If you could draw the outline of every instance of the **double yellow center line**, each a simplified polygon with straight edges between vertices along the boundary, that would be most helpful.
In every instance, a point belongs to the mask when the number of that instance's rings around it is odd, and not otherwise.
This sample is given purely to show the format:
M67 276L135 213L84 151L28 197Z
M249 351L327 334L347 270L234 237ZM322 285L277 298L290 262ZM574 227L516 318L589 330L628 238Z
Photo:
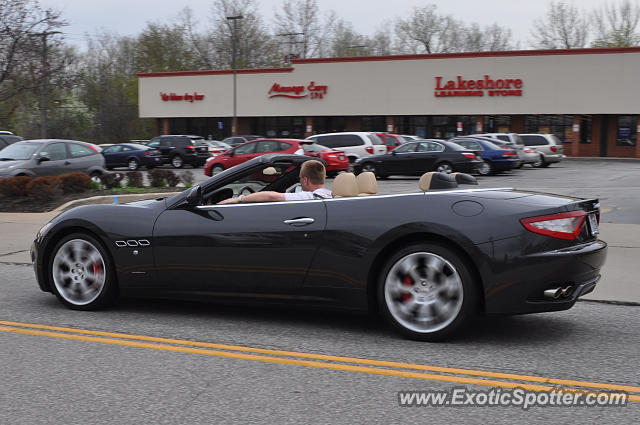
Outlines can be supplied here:
M625 392L629 394L629 401L640 401L640 387L634 386L553 378L438 366L330 355L239 346L129 334L6 321L0 321L0 332L40 336L70 340L90 342L158 350L282 364L406 378L505 388L520 388L533 391L557 391L559 386L566 391L608 391Z

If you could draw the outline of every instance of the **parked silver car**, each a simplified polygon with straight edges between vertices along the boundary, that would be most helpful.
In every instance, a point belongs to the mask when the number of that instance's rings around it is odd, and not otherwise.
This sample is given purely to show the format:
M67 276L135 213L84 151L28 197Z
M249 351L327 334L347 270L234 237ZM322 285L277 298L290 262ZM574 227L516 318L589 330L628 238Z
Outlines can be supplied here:
M535 151L538 155L538 160L532 165L535 167L546 167L553 163L560 162L565 156L563 153L563 145L559 138L553 134L520 134L520 136L527 147Z
M17 142L0 151L0 177L12 177L21 175L33 177L57 175L74 172L82 172L94 176L98 176L106 172L105 167L105 159L94 145L78 141L53 139L31 140Z

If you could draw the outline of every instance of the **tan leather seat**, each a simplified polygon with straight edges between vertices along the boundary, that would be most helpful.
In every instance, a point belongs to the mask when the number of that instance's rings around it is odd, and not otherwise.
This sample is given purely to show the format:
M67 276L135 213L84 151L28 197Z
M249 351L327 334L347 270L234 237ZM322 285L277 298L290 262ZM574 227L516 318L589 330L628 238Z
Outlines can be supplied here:
M419 181L419 187L421 191L425 191L441 189L449 189L456 188L458 185L454 177L450 176L449 174L438 172L427 172L422 175Z
M374 172L361 172L356 178L358 189L358 196L367 196L374 195L378 193L378 186L376 178Z
M358 195L358 187L354 173L342 173L337 176L334 180L332 187L332 193L334 198L341 197L350 197Z

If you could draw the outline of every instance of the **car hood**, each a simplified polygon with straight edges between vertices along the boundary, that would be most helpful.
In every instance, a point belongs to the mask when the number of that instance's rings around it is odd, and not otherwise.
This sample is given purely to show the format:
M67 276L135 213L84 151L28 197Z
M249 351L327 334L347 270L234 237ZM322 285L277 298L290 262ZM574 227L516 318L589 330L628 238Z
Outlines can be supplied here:
M8 169L21 166L27 163L29 161L27 160L15 160L11 161L0 161L0 169Z

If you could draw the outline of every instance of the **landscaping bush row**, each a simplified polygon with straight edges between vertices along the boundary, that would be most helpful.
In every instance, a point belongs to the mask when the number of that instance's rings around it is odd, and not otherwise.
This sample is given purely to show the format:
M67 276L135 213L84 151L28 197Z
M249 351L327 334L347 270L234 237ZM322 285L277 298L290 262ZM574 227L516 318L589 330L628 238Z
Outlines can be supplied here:
M100 184L93 182L89 176L83 173L70 173L57 176L38 177L34 178L23 176L14 177L0 180L0 195L7 197L36 197L43 200L50 200L63 194L81 193L89 190L102 188L107 189L121 188L126 179L126 187L144 188L144 181L142 173L136 170L124 173L115 172L103 174L100 178ZM182 181L187 188L193 185L195 179L193 173L188 171L180 176L170 170L154 169L149 172L149 179L152 187L175 187Z
M83 173L69 173L58 176L39 177L35 178L21 176L4 179L0 179L0 195L8 197L38 197L46 201L62 194L82 193L91 189L91 178L87 175Z

